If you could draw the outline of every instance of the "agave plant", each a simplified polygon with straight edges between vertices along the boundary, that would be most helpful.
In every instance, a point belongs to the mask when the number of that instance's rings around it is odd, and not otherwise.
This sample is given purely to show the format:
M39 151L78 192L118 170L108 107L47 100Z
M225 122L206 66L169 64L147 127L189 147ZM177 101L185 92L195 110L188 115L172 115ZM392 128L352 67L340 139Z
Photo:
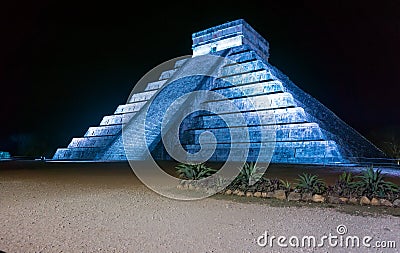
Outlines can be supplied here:
M221 191L222 190L229 184L229 180L226 178L220 176L216 176L214 180L213 185L216 189L217 191Z
M280 182L280 187L278 188L282 188L280 189L287 191L285 192L290 192L291 190L291 183L286 180L281 180L283 179L279 180Z
M352 172L343 172L339 177L335 184L334 185L329 187L329 192L340 196L348 196L352 195L355 191L354 184L353 185L354 178L351 173Z
M345 173L347 172L344 172L339 176L338 181L341 182L346 183L348 184L352 182L353 180L353 178L351 172Z
M320 179L319 179L317 175L313 175L306 173L301 174L303 175L299 175L299 179L297 179L298 183L297 183L296 187L299 191L304 193L321 194L325 192L326 190L326 184Z
M399 187L395 184L391 182L385 181L380 169L374 170L372 166L366 170L362 175L355 177L361 180L352 183L352 185L356 190L359 194L364 195L368 197L384 197L399 192Z
M245 163L241 169L239 174L236 179L238 182L246 186L255 184L258 181L262 178L264 173L262 172L262 168L258 167L253 163L252 162L250 163Z
M181 163L175 167L180 178L188 180L198 180L210 176L216 172L217 170L214 169L206 166L204 163L198 164L185 164Z

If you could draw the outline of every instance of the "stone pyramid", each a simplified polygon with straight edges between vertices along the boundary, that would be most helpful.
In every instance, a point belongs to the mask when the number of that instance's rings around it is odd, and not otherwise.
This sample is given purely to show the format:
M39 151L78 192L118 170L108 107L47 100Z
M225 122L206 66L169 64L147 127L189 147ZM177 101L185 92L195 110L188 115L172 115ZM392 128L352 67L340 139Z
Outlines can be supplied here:
M268 122L256 120L254 114L261 115L273 116L274 136L274 148L271 163L319 164L348 163L362 157L376 158L384 156L381 151L322 104L291 82L288 77L268 62L269 52L269 43L243 20L239 19L192 34L193 58L175 60L169 69L162 71L157 80L149 80L143 89L130 95L127 104L119 105L113 115L105 116L98 126L90 127L82 138L73 138L67 148L59 148L52 159L57 160L88 160L111 161L127 160L126 149L124 145L123 128L133 130L146 116L148 124L142 130L147 132L144 140L138 131L130 131L129 160L139 160L144 159L145 148L149 150L155 159L164 160L172 159L164 146L162 133L160 129L160 120L166 109L183 93L204 90L211 91L224 96L228 100L210 99L202 102L217 110L217 114L203 111L190 115L183 121L179 131L179 140L188 153L195 153L202 148L207 149L208 144L216 149L208 161L225 161L229 153L231 140L227 131L234 129L239 133L245 128L249 133L248 147L249 151L247 158L237 157L251 161L257 159L257 146L260 140L256 132L270 131ZM205 81L197 76L193 76L184 80L177 80L177 76L191 71L197 65L190 61L207 55L221 56L236 64L226 63L217 67L219 77L223 77L225 81L211 80ZM226 104L227 100L234 101L246 123L237 123L234 127L228 126L220 119L220 114L228 115L232 118L236 117L238 112L232 112ZM213 133L217 142L211 140L200 145L199 140L201 134L206 131ZM189 101L180 103L183 111L194 104ZM250 107L245 105L247 96L256 102Z

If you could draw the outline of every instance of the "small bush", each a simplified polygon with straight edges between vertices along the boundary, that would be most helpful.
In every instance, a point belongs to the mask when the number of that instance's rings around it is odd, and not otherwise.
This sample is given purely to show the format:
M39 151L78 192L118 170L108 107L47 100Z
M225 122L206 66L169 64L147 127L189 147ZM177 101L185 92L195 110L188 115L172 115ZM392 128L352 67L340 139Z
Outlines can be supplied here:
M269 179L268 177L267 179L261 178L263 179L259 181L257 188L258 191L268 192L272 192L276 190L279 190L284 189L282 182L280 179L276 178Z
M301 174L303 175L299 175L299 179L297 179L298 182L296 186L296 189L303 193L320 194L324 193L326 190L326 184L320 179L319 179L317 175L313 175L305 173Z
M246 186L255 184L257 182L262 178L264 173L262 172L260 167L258 167L253 163L245 163L241 169L239 174L236 179L238 180L238 182Z
M291 191L291 183L286 180L287 181L283 180L280 180L280 184L279 188L286 191L287 193Z
M204 163L198 164L185 164L181 163L175 167L179 176L181 179L190 180L198 180L210 176L216 172L217 170L211 168L206 166Z
M267 179L266 181L267 187L267 191L272 192L276 190L280 190L281 188L281 180L277 178L273 178L271 179Z
M353 184L354 178L351 173L352 172L345 173L347 172L343 172L339 177L335 184L333 186L329 186L327 192L332 195L345 196L351 196L355 193L355 189Z
M383 198L385 197L389 197L399 192L399 188L395 183L385 181L380 169L374 170L372 166L366 170L362 175L355 177L361 180L351 183L354 188L359 195L366 196L370 198L375 197Z
M261 191L261 188L263 188L265 183L265 179L263 177L263 173L261 168L256 166L254 163L246 163L240 168L239 169L240 171L238 175L227 187L227 189L235 190L250 191Z

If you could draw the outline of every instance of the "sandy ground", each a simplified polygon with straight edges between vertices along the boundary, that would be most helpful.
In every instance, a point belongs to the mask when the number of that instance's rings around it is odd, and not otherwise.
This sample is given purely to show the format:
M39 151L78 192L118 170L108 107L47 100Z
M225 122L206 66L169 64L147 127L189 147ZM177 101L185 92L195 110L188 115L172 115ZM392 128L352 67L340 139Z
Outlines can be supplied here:
M399 252L400 244L400 218L393 216L358 216L342 213L328 208L276 207L261 203L243 203L235 201L212 198L196 201L176 201L157 195L140 183L126 166L112 170L112 165L98 170L79 167L69 170L64 168L50 169L25 169L23 165L18 168L0 170L0 250L7 252ZM314 236L319 240L323 235L338 235L336 228L341 224L345 225L348 232L342 236L357 236L361 239L365 236L372 236L372 246L377 241L396 241L396 249L357 248L331 247L326 240L322 248L298 247L281 248L275 240L273 246L259 247L256 239L266 231L271 236L297 237Z

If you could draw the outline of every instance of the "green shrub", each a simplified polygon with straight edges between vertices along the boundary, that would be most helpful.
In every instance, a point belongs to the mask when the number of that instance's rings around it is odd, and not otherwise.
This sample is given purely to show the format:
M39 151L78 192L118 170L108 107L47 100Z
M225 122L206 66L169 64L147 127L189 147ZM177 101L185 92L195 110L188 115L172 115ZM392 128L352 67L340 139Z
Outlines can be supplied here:
M246 185L246 186L255 184L257 182L262 178L264 173L262 172L262 168L258 167L253 163L245 163L241 169L239 174L236 179L242 184Z
M246 163L240 168L239 169L240 171L238 175L231 183L227 188L232 190L236 190L236 189L244 191L262 191L260 190L265 184L265 180L263 177L264 172L263 174L262 168L258 167L253 163Z
M353 184L354 178L351 173L352 172L345 173L347 172L343 172L333 186L329 186L328 192L333 195L344 196L350 196L354 194L355 193L355 189Z
M256 184L255 184L257 187L257 191L268 192L272 192L276 190L285 190L285 188L283 184L283 181L277 178L271 178L273 179L267 178L263 178Z
M338 181L341 182L348 184L352 182L353 180L353 178L351 172L345 173L347 172L343 172L339 177Z
M238 186L237 188L248 191L257 192L255 191L266 192L272 192L276 190L282 190L280 189L286 190L286 189L283 184L283 181L276 178L270 179L262 177L255 183L256 184L250 185L244 184L246 185L239 184L239 188Z
M211 181L212 182L207 184L207 187L212 187L218 192L224 189L224 188L228 188L227 185L229 185L229 181L228 179L221 176L217 176Z
M291 190L291 183L286 180L278 180L280 181L280 185L279 188L286 191L286 192L290 192Z
M305 173L301 174L303 175L299 175L299 179L297 179L298 182L296 186L296 189L303 193L320 194L324 193L326 190L326 184L320 179L319 179L317 175L313 175Z
M369 197L370 198L375 197L379 197L381 198L391 196L399 191L399 187L394 183L385 181L380 169L374 170L372 166L366 170L362 175L355 177L361 180L351 183L354 188L360 195Z
M210 176L216 172L217 170L214 169L206 166L204 163L198 164L185 164L181 163L175 167L179 176L181 179L190 180L198 180Z
M268 179L266 180L267 190L268 192L272 192L276 190L281 190L282 186L281 180L277 178L271 178L273 179Z

